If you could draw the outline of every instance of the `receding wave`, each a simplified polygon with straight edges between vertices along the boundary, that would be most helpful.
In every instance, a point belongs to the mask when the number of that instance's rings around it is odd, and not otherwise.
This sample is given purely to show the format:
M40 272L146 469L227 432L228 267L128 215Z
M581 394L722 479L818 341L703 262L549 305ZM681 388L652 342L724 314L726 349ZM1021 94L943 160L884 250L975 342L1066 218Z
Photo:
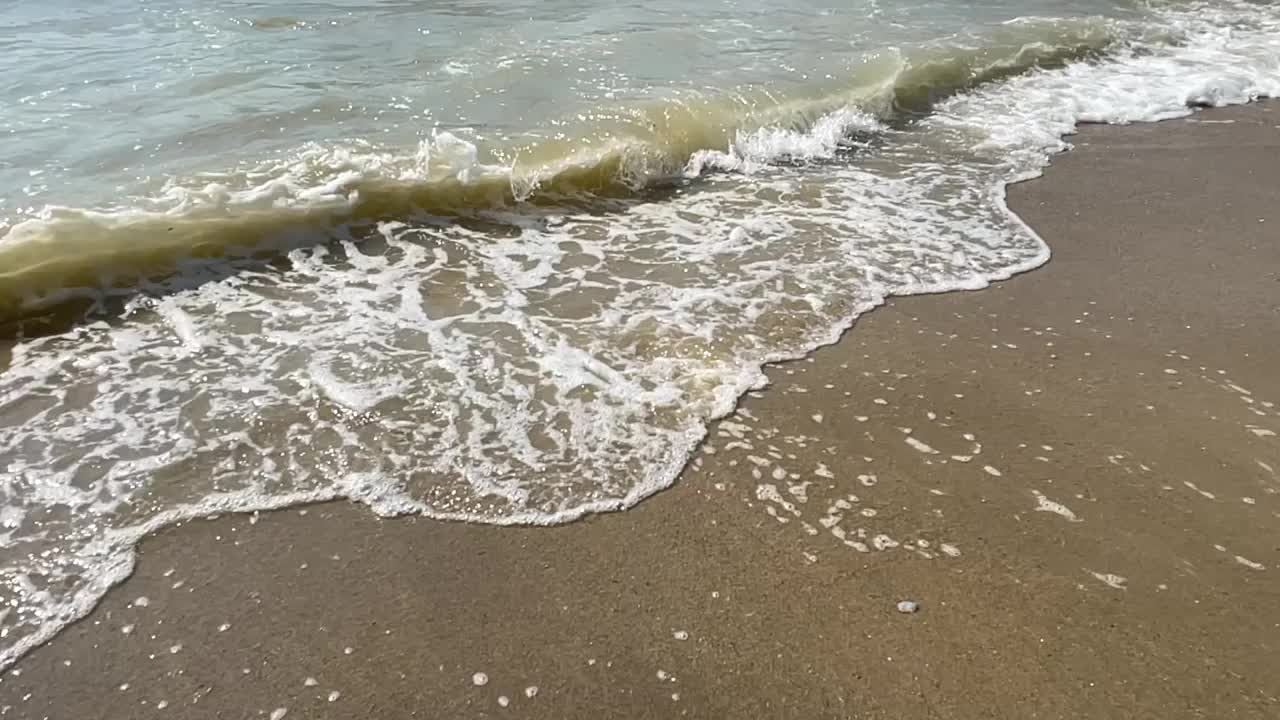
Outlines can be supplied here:
M47 207L39 216L13 226L0 243L0 323L40 311L63 300L107 288L127 288L140 281L171 273L181 259L287 248L310 242L337 223L403 218L418 212L447 215L550 198L629 195L660 183L689 180L709 170L734 171L779 161L827 158L837 146L852 143L956 93L1038 68L1054 67L1099 54L1123 37L1114 23L1090 20L1013 24L979 47L940 45L905 53L892 49L871 54L847 77L790 97L751 91L631 107L604 108L577 126L571 137L484 149L447 131L435 134L409 154L366 145L306 146L290 157L227 174L172 179L159 194L108 208Z

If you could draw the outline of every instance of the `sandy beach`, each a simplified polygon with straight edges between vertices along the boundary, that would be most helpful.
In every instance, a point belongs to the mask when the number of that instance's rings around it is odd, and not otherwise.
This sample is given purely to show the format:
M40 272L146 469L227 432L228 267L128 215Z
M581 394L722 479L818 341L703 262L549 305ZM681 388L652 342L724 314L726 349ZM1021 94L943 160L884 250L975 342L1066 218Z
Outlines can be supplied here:
M145 540L135 573L86 618L20 661L0 682L0 716L15 718L708 718L1276 718L1280 712L1280 293L1280 106L1264 104L1202 112L1187 120L1119 127L1086 126L1042 178L1010 188L1009 203L1054 249L1050 264L982 291L897 299L863 317L841 342L805 360L771 368L772 386L743 399L737 413L712 427L707 443L675 486L632 509L553 528L504 528L405 518L386 520L347 502L193 522ZM918 613L897 612L903 599L919 603Z

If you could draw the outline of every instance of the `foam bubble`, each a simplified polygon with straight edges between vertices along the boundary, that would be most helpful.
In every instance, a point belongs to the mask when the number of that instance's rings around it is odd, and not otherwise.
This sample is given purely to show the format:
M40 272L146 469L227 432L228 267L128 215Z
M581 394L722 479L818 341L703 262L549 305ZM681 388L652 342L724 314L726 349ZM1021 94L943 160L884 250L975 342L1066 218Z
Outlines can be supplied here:
M1032 493L1037 499L1037 504L1036 511L1041 512L1050 512L1061 516L1071 522L1080 522L1081 520L1068 507L1050 499L1040 492L1033 490Z
M934 448L912 436L908 435L903 439L907 444L919 452L926 454L938 454L938 451Z
M1088 571L1094 578L1115 589L1125 590L1127 581L1125 577L1112 573L1101 573Z
M1255 570L1264 570L1265 566L1261 564L1250 560L1237 554L1235 557L1236 562L1249 568Z

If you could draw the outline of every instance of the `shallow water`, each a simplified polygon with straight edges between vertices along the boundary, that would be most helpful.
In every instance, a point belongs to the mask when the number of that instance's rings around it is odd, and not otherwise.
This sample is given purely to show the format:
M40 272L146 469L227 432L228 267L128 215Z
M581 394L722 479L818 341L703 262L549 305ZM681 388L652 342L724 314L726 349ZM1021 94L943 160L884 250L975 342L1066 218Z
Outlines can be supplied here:
M889 295L975 288L1045 262L1049 249L1003 206L1004 184L1037 174L1077 123L1155 120L1280 92L1280 8L1266 3L991 2L717 3L590 3L567 1L518 3L272 3L210 3L193 10L135 2L22 4L1 11L0 69L0 320L11 348L0 382L1 666L85 611L132 567L132 546L144 532L185 517L348 496L379 511L498 523L552 523L629 505L670 484L711 421L764 379L761 367L832 341L859 315Z

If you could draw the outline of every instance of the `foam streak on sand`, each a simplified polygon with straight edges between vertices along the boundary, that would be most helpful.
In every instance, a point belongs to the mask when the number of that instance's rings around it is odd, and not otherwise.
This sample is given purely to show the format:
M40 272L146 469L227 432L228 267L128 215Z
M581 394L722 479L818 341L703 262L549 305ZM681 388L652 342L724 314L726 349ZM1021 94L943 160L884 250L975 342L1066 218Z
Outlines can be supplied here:
M1073 511L1060 503L1050 499L1038 491L1033 490L1032 493L1037 499L1037 504L1036 511L1041 512L1050 512L1061 516L1071 522L1080 522L1080 520Z
M4 598L2 667L86 611L133 567L133 545L146 531L187 518L343 497L367 503L375 512L499 523L549 524L630 506L672 482L712 419L728 413L742 394L765 383L762 367L835 341L854 319L892 295L974 289L1044 263L1049 248L1004 205L1005 185L1038 174L1078 121L1148 121L1187 114L1191 105L1237 103L1280 92L1276 18L1266 7L1227 5L1164 12L1151 42L1126 29L1100 58L1060 55L1056 69L1037 70L1017 51L1000 72L945 89L949 99L920 104L919 69L900 63L867 94L843 93L718 134L683 132L699 142L661 144L659 154L599 146L523 176L481 162L474 144L441 132L415 157L312 147L284 165L246 176L268 180L250 187L176 185L148 206L107 213L59 209L14 228L1 247L10 310L34 288L48 289L121 251L121 238L165 237L160 246L140 246L152 260L236 238L269 238L288 255L278 268L253 257L189 262L178 276L109 290L128 299L122 314L18 345L0 383L6 465L0 492L11 549L0 572ZM696 182L665 193L649 182L687 170ZM583 196L637 176L636 192ZM550 193L522 206L510 203L535 188ZM922 112L909 123L883 104ZM86 249L73 243L89 234L103 243Z

